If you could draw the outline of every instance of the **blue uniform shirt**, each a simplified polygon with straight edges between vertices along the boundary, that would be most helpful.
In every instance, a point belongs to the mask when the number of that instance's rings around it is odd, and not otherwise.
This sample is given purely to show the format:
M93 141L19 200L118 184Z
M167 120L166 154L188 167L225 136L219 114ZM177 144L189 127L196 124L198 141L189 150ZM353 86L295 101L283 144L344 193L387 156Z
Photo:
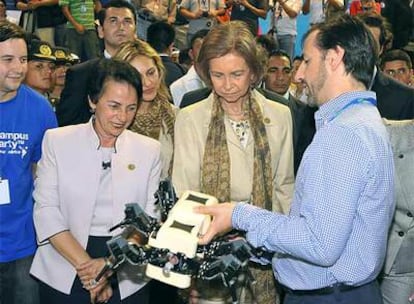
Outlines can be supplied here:
M33 188L32 165L40 159L42 138L46 130L57 126L56 117L48 101L38 93L24 85L21 85L15 97L5 102L0 102L0 177L9 181L11 204L0 205L0 262L10 262L34 254L36 247L36 241L33 222L33 201L32 194Z

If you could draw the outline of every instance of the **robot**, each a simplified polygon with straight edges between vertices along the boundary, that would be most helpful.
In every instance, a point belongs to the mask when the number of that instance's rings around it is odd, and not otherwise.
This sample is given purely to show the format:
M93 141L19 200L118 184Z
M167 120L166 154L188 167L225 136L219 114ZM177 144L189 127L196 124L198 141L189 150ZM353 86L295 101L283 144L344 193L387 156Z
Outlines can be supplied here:
M215 280L220 279L229 290L234 304L238 302L236 293L238 278L242 275L251 284L254 280L247 267L249 260L254 257L264 258L269 254L261 249L255 249L243 238L232 238L224 237L203 246L198 245L198 236L206 232L210 223L210 216L193 213L193 207L200 205L213 205L218 203L216 198L199 192L185 191L178 201L170 181L161 181L158 191L155 195L162 214L161 218L162 222L150 217L135 203L126 204L124 221L111 228L111 231L119 228L123 229L122 233L114 237L106 243L110 253L104 267L94 281L98 281L109 271L116 271L119 266L125 263L146 266L146 276L182 289L190 287L192 278L197 278L205 280Z

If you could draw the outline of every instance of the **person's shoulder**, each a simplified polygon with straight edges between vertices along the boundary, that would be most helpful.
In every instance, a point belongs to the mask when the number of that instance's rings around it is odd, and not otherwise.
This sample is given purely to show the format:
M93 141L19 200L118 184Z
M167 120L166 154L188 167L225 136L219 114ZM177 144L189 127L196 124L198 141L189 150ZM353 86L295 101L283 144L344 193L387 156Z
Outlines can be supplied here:
M186 74L184 74L184 75L173 82L171 83L170 88L171 91L179 89L183 86L184 86L184 85Z
M287 114L286 113L290 115L290 110L288 106L288 101L283 97L279 95L276 97L274 93L271 95L266 95L261 92L257 91L256 91L252 94L261 105L264 109L266 111L270 111L283 115Z
M208 117L211 112L213 100L212 94L205 99L202 100L198 102L185 107L185 108L180 109L180 110L177 115L177 120L191 120L196 122L199 123Z
M387 75L383 72L379 71L376 76L374 80L374 83L373 88L380 86L388 86L396 90L413 94L414 90L414 88L408 86L398 81Z
M18 90L17 97L18 98L24 99L26 102L30 104L30 106L32 113L37 111L38 110L42 111L46 109L53 111L50 105L50 104L46 98L38 92L28 86L24 84L22 84L19 88Z
M100 59L101 58L94 58L78 64L76 64L69 68L68 70L72 72L79 73L83 73L87 71L91 71L94 70L98 63Z
M47 133L50 138L60 138L65 141L71 140L69 139L71 138L76 138L76 140L80 139L82 137L86 134L87 134L90 127L87 122L82 124L70 125L62 127L55 128L47 130Z
M145 149L145 153L151 152L155 152L159 150L160 150L160 143L159 141L149 137L129 130L125 130L122 136L126 141L128 144L132 145L137 148L141 149Z

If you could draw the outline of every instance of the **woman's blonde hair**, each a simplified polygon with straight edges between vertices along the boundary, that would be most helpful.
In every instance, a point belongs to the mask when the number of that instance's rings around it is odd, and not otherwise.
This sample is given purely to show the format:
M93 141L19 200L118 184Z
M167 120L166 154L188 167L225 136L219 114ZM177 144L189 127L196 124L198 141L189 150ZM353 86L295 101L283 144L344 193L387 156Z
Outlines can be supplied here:
M153 60L158 71L160 78L160 87L157 92L157 97L161 99L170 101L171 97L165 82L165 75L166 71L161 59L157 52L146 42L138 39L122 43L119 49L113 58L130 62L139 56L145 56Z

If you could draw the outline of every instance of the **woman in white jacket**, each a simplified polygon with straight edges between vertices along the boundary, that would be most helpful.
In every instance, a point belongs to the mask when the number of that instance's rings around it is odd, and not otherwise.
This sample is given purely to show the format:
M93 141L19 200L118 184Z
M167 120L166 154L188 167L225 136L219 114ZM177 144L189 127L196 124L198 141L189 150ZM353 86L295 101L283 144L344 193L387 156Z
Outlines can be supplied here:
M154 204L154 193L158 186L161 168L160 157L160 144L152 139L126 130L133 120L142 96L142 83L138 72L126 62L104 59L99 64L94 78L89 86L89 102L94 115L88 123L55 129L45 135L42 148L43 154L38 166L34 195L35 203L34 219L39 245L31 270L32 274L40 280L40 303L93 303L97 302L120 303L148 303L148 292L142 270L136 267L126 267L110 278L104 278L95 284L94 279L105 263L104 257L107 253L106 241L120 231L109 232L108 228L123 220L125 203L137 202L150 216L158 216Z

